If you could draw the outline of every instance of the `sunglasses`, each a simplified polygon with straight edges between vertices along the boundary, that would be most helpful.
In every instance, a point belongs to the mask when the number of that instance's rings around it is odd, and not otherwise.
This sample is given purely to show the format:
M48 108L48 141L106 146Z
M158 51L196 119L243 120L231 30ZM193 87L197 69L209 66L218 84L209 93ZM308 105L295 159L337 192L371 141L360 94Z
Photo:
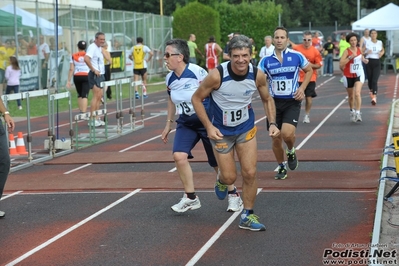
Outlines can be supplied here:
M180 53L170 54L169 52L165 52L167 53L164 53L164 57L169 58L171 56L176 56L180 55Z
M303 41L308 41L308 42L313 40L311 39L303 39Z

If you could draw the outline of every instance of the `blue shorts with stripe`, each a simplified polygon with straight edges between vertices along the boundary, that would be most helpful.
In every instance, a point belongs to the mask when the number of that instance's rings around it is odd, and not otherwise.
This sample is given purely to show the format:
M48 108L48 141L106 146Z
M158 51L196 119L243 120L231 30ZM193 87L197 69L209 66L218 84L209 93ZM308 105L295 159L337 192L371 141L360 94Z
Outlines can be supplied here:
M173 152L183 152L188 154L188 159L194 158L191 152L192 150L199 141L202 140L203 146L207 155L209 165L212 167L216 167L217 165L216 159L214 155L212 146L207 134L206 130L196 115L195 114L189 117L187 116L180 116L177 122L176 132L173 147Z

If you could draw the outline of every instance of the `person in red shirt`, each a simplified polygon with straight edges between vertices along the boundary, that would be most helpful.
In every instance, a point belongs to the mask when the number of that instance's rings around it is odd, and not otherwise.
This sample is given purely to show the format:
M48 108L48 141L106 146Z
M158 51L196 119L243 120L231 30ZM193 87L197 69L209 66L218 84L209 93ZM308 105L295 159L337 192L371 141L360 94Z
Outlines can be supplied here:
M305 115L303 123L310 123L310 117L309 119L310 112L312 105L312 98L317 97L316 91L317 69L320 69L322 66L322 58L320 53L312 44L312 35L310 31L306 31L303 35L303 43L296 45L290 41L293 49L301 53L306 57L310 64L313 70L312 76L310 81L308 85L305 90L306 101L305 108ZM300 74L299 84L301 85L305 76L305 74L301 69Z
M205 46L206 60L206 67L208 71L208 72L213 69L219 64L218 60L219 56L223 51L220 46L220 45L216 43L215 38L214 36L210 36L209 40L208 41Z
M365 59L362 53L360 48L357 46L359 37L356 33L350 33L346 36L346 40L351 46L345 50L342 55L340 61L340 68L342 71L344 76L343 79L343 83L346 88L348 95L348 101L350 109L350 120L353 122L361 122L362 120L360 111L361 105L361 89L364 82L365 78L362 62L366 64L368 63L368 59Z

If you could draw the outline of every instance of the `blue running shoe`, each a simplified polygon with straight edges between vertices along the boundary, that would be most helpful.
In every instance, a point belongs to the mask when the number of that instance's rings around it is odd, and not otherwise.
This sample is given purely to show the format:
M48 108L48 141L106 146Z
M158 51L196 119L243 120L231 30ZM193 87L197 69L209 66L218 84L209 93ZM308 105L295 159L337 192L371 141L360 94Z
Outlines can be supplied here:
M224 200L228 194L228 186L221 183L220 184L219 177L220 172L218 172L217 177L215 184L215 193L219 200Z
M136 99L140 99L140 96L138 92L137 93L136 91L135 96Z
M148 98L148 95L143 95L143 98Z
M258 222L259 217L253 214L247 215L243 213L240 218L239 228L254 231L265 231L266 229L265 225L262 224Z

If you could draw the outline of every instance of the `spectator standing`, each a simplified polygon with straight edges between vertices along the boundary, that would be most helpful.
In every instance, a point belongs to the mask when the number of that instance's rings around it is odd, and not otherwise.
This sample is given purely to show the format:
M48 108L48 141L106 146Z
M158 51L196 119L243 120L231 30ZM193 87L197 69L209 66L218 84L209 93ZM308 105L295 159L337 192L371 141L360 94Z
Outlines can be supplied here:
M84 41L79 41L77 45L78 49L78 52L73 54L70 61L70 68L68 76L68 80L66 85L69 89L71 86L71 80L73 75L73 82L75 86L77 92L78 100L78 106L81 114L87 112L89 89L88 77L89 69L87 65L84 60L86 53L85 51L88 44Z
M250 38L250 41L252 45L252 52L251 59L251 63L256 66L257 62L256 56L257 54L256 45L253 39L254 38Z
M254 214L254 208L257 191L256 167L257 161L257 148L255 116L252 106L252 96L257 90L261 97L266 114L271 123L269 135L274 139L279 133L275 123L275 107L274 102L267 89L265 75L250 63L252 50L252 46L248 37L242 35L233 37L229 44L229 52L230 62L225 62L220 65L207 76L193 95L192 102L198 116L205 127L213 147L219 167L219 171L215 188L215 192L219 199L227 196L227 186L235 183L237 176L237 169L234 155L236 151L240 166L243 182L242 186L243 194L244 208L240 216L239 228L254 231L266 231L265 225L259 222L259 217ZM210 95L209 109L207 113L202 101Z
M298 161L295 149L295 142L296 138L295 134L300 114L302 100L305 98L305 90L313 74L311 65L301 53L287 48L288 42L288 30L283 27L277 27L274 32L274 39L275 50L272 56L264 57L259 64L259 68L265 73L269 81L269 90L275 102L276 108L276 121L267 119L267 128L269 129L271 122L276 123L281 132L279 136L273 139L273 143L272 148L278 164L278 171L274 179L284 179L288 176L283 153L287 154L288 167L294 171L298 166ZM301 68L305 73L304 81L299 85L298 80ZM283 140L288 148L284 151Z
M377 39L378 34L375 29L370 29L371 40L366 42L364 52L365 56L368 60L368 64L366 66L368 81L368 85L370 92L370 96L372 105L376 105L377 101L378 85L378 80L380 75L381 67L381 62L380 58L384 55L385 51L382 41Z
M259 55L260 59L264 58L263 57L272 55L274 51L274 45L272 43L272 38L269 34L268 36L265 36L264 40L265 44L261 49Z
M189 62L195 64L197 64L196 56L196 52L200 54L202 58L204 56L200 50L198 48L196 42L195 44L196 38L197 37L193 34L190 34L189 39L187 42L189 49L190 54L190 58Z
M346 49L350 47L350 45L346 40L346 35L345 33L341 33L340 37L340 41L338 45L339 47L339 58L341 58L343 53Z
M361 50L358 46L358 35L354 33L350 33L346 36L346 40L351 46L344 51L340 60L340 68L344 75L343 79L343 83L346 88L348 96L348 102L350 110L350 120L353 122L361 122L362 120L360 110L362 101L361 98L361 89L364 82L364 71L362 66L362 62L366 63L369 61L363 57Z
M371 40L370 34L370 30L369 29L365 29L363 32L363 35L360 40L359 45L363 52L366 48L366 43ZM365 81L369 80L368 79L367 70L366 64L362 63L363 64L363 68L365 72Z
M1 199L8 176L10 169L9 143L7 137L5 130L5 128L2 123L3 123L0 118L0 199ZM15 127L15 123L6 108L1 98L0 99L0 112L2 115L7 126L8 132L11 135ZM5 218L5 212L0 210L0 218Z
M111 79L111 67L112 61L110 53L108 50L108 44L106 41L102 47L102 51L104 56L104 61L105 73L104 75L105 81L110 81ZM110 85L109 87L108 85L105 89L107 97L107 99L112 99L112 93Z
M312 105L312 99L317 96L316 91L317 70L321 68L323 63L322 64L322 59L320 51L315 48L312 44L312 34L309 30L303 33L303 43L298 45L290 41L291 45L294 50L298 51L304 55L308 61L313 71L312 76L310 81L306 87L304 92L306 97L305 112L303 123L310 123L310 117L309 119L310 112ZM305 79L305 72L301 70L299 74L300 74L299 83L300 87Z
M168 110L165 128L162 134L163 143L167 143L171 126L174 121L174 114L179 114L177 121L175 140L173 144L173 155L176 165L177 171L183 184L185 193L181 201L170 208L176 212L184 212L188 210L194 210L201 207L199 198L195 195L195 191L193 177L193 172L189 163L188 159L193 158L191 151L199 141L201 139L208 158L208 164L218 172L218 168L212 146L207 135L206 129L198 118L191 102L192 95L197 89L202 80L207 76L207 72L202 68L194 64L189 64L189 49L186 41L178 39L172 39L166 43L166 47L164 56L168 69L171 70L166 77L166 83L169 95L168 100ZM228 192L228 206L227 211L240 211L242 203L240 196L233 184L226 189ZM209 102L209 96L202 102L207 109Z
M230 59L228 53L228 45L230 41L234 36L234 33L231 33L227 35L228 39L228 41L225 46L223 50L223 61L229 61Z
M5 74L5 78L7 82L6 93L6 94L10 94L12 90L14 94L19 92L19 89L21 72L17 58L14 55L9 58L10 62L10 64L6 69ZM17 105L19 110L22 110L21 101L20 99L17 99Z
M41 88L43 89L47 89L48 75L48 63L50 55L50 48L48 44L46 43L43 35L41 35L40 38L40 44L38 48L39 57L40 61L41 69L41 79L40 77L41 84Z
M149 63L153 56L153 53L149 47L143 44L143 38L141 37L137 37L136 41L136 45L132 47L132 52L129 58L133 61L134 61L134 67L133 71L134 75L134 81L139 81L141 77L143 85L142 84L143 92L143 98L148 98L146 89L147 81L147 63L148 61ZM140 96L138 92L138 86L136 86L135 89L135 98L139 100ZM147 54L150 55L146 57Z
M315 30L312 40L312 46L316 48L320 53L322 49L322 42L320 38L319 37L319 33L316 31Z
M28 47L27 54L30 55L37 55L38 51L37 45L36 42L37 39L35 37L31 37L29 43L28 42Z
M93 95L90 106L90 112L91 118L89 122L89 126L99 127L105 125L103 121L92 116L94 111L99 110L101 99L103 96L103 87L101 87L101 82L106 81L104 76L105 72L104 61L104 56L102 51L102 47L105 42L105 34L101 32L97 32L95 36L94 43L90 44L84 57L84 60L90 70L88 74L89 89L93 90L92 91Z
M330 35L327 39L327 42L323 45L324 63L324 72L323 76L333 76L334 69L333 64L333 54L335 49L335 45L332 41L332 39Z
M208 71L209 71L215 68L219 64L218 60L219 56L223 51L219 45L219 44L216 43L215 38L214 36L210 36L208 42L205 46L206 60L206 67Z

